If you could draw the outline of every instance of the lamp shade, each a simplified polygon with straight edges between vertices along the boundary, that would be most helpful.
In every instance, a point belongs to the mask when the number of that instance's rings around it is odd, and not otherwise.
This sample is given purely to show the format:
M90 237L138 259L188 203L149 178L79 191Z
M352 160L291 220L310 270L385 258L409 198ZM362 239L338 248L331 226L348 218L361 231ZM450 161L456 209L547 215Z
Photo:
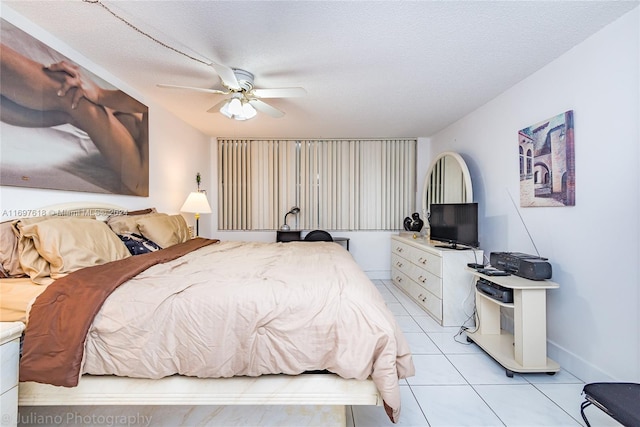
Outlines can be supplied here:
M238 93L234 93L230 99L222 105L219 112L229 118L240 121L248 120L256 116L257 113L254 107L250 104L248 99L244 98L242 94Z
M186 200L180 210L181 212L196 213L210 213L212 212L205 193L201 192L191 192Z

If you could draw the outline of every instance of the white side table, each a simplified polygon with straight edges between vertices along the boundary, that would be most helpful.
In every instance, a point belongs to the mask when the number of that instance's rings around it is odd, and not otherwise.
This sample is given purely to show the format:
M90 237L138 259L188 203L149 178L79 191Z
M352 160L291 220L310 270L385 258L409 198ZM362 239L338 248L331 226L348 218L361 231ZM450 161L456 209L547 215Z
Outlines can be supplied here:
M17 425L18 395L18 375L19 361L20 339L21 334L25 327L22 322L0 322L0 367L1 365L0 380L1 397L0 404L0 422L3 427Z
M516 276L486 276L472 269L467 268L477 279L482 278L499 285L513 290L513 303L504 303L492 298L476 288L476 302L479 324L475 332L467 331L467 340L473 341L505 368L507 376L512 377L514 372L524 373L543 372L552 375L559 371L560 367L558 363L547 357L546 312L546 290L558 288L558 284L549 280L534 281ZM509 333L501 329L500 320L500 306L514 309L514 334Z

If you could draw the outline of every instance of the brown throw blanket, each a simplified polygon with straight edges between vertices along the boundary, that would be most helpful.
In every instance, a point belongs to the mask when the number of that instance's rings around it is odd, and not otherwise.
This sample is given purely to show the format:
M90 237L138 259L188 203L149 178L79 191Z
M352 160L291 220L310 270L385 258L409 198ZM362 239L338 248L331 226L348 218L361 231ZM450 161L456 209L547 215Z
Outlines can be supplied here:
M33 381L68 387L77 386L81 373L85 339L95 316L108 296L119 286L138 274L154 265L171 261L197 249L207 246L218 241L209 239L197 238L162 250L80 270L57 280L46 289L35 301L30 311L28 326L25 332L22 357L20 364L20 381ZM68 298L72 293L75 298Z

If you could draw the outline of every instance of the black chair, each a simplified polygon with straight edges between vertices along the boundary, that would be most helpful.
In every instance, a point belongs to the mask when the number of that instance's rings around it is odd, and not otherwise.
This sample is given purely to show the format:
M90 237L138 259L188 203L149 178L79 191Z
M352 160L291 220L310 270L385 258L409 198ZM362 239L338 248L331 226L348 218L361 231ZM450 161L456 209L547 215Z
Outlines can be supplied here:
M583 391L586 400L581 405L581 414L583 419L588 427L590 426L584 412L585 408L592 404L626 427L640 426L640 384L634 383L625 383L604 382L600 383L591 383L584 386Z
M322 241L333 242L333 238L332 238L331 234L326 231L322 230L314 230L310 232L305 236L304 241Z

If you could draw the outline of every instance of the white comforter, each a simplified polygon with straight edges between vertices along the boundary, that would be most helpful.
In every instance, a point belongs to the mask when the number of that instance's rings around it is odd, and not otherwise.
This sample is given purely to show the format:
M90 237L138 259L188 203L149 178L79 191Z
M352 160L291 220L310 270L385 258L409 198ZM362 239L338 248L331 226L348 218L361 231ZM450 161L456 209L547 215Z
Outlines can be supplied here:
M91 374L112 374L134 377L158 378L174 374L202 377L254 376L279 373L295 375L305 371L325 369L346 378L366 379L371 376L388 406L392 408L396 420L400 407L398 379L415 374L408 345L395 320L378 291L340 244L320 242L256 243L220 242L200 249L168 263L153 266L118 288L110 295L95 319L86 340L83 372Z

